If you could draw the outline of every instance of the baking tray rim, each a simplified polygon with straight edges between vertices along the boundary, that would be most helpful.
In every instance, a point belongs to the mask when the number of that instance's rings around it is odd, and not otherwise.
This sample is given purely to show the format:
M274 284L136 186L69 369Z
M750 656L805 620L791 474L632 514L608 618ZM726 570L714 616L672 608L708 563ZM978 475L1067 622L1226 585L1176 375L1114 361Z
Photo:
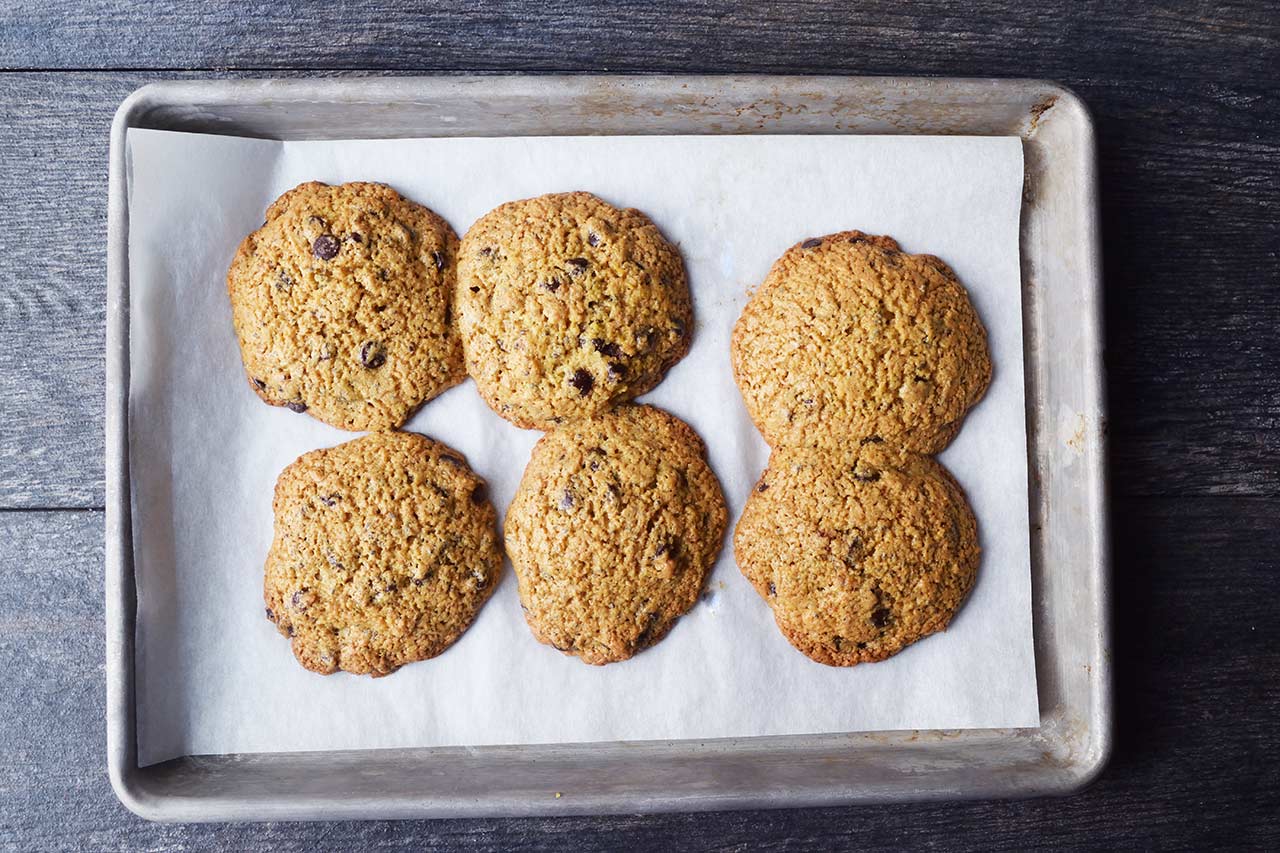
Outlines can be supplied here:
M124 806L150 820L290 819L563 814L714 809L1066 794L1087 786L1103 771L1112 750L1109 588L1110 534L1107 514L1100 266L1093 125L1083 101L1067 88L1049 81L1014 79L736 75L442 75L438 76L166 81L144 85L126 98L117 111L111 130L108 213L107 411L106 479L108 766L112 786ZM1088 423L1086 468L1082 484L1092 544L1088 568L1093 594L1090 694L1084 712L1086 750L1056 755L1053 747L1071 740L1060 724L1043 716L1040 730L991 729L949 732L898 732L631 743L259 754L255 756L189 756L146 768L137 768L133 653L136 618L128 460L128 220L125 133L156 107L179 107L198 94L203 105L231 105L244 96L260 97L266 86L279 103L350 105L423 104L423 95L446 100L458 84L477 86L499 95L526 99L552 95L571 98L604 88L613 93L629 85L713 93L727 87L801 97L812 91L907 92L924 99L945 93L956 98L953 109L965 109L965 100L1001 90L1031 109L1020 133L1012 125L999 132L1029 138L1048 109L1067 116L1075 128L1083 193L1082 281L1086 300L1079 306L1089 372L1084 389ZM755 794L673 793L665 797L648 790L637 799L618 792L577 796L571 801L522 802L481 797L464 800L383 797L379 802L257 798L249 802L233 797L157 789L156 778L171 773L176 762L231 763L248 758L304 766L319 759L396 753L418 762L450 754L570 753L576 749L651 757L679 748L752 757L752 750L792 745L791 752L877 745L910 752L906 745L923 734L980 744L1023 735L1035 731L1045 749L1045 774L1017 785L986 782L948 789L895 787L860 791L856 783L823 793L808 788L767 790L765 782Z

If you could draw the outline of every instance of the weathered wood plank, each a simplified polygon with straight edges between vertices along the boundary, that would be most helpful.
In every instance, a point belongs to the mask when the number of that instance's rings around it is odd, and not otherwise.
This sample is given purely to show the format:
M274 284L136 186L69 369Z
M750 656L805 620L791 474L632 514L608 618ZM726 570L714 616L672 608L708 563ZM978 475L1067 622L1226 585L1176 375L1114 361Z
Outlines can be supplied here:
M1116 626L1118 717L1117 753L1100 781L1077 797L1016 803L926 804L886 807L663 816L297 825L165 826L140 822L116 802L106 779L103 730L102 515L96 512L0 512L0 673L0 813L0 848L171 850L214 847L249 851L333 849L513 850L826 849L899 849L922 846L961 850L1017 850L1050 845L1096 849L1168 848L1213 849L1225 844L1276 850L1280 828L1271 817L1280 798L1280 768L1271 759L1276 743L1274 721L1280 713L1280 625L1274 617L1274 579L1280 568L1280 537L1271 500L1221 497L1196 500L1127 499L1117 502Z
M1108 321L1113 479L1118 495L1207 494L1276 495L1280 487L1280 351L1274 335L1280 314L1276 245L1280 245L1280 181L1275 180L1280 154L1280 110L1261 108L1262 83L1242 78L1230 83L1071 80L1094 108L1099 132ZM156 74L0 74L0 216L0 429L0 507L81 507L102 505L106 135L115 105L132 89Z
M1263 80L1266 48L1273 48L1278 25L1264 4L1237 2L1207 4L1188 0L1161 3L1020 3L1007 0L975 0L964 5L866 0L853 7L838 0L783 0L746 6L727 0L505 0L484 4L399 4L376 0L354 0L322 7L296 0L253 5L251 15L235 0L190 4L173 0L145 3L122 0L53 0L41 4L6 0L0 19L0 67L14 69L323 69L327 68L671 71L712 70L813 71L819 68L854 73L912 70L953 75L1036 73L1049 76L1242 78L1239 73L1252 66L1254 79Z

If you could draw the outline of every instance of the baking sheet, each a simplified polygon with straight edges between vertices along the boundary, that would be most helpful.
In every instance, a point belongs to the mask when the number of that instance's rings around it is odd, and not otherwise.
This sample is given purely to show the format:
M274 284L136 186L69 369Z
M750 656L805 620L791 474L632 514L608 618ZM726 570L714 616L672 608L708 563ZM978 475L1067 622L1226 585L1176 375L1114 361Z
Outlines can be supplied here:
M1032 645L1018 230L1022 177L1021 142L1015 138L799 136L622 137L277 142L130 129L130 452L138 609L136 655L139 764L187 754L422 746L682 739L875 730L1036 726L1038 717ZM705 438L734 520L767 455L732 385L728 335L748 292L782 250L803 237L851 228L894 235L907 250L941 255L966 283L991 335L994 384L943 459L964 486L979 518L984 556L975 590L948 630L885 662L841 671L813 663L785 644L764 604L737 571L728 542L702 600L661 644L624 663L592 668L535 642L522 621L510 568L472 628L444 655L376 681L347 675L317 676L302 670L263 613L260 572L271 535L271 492L277 473L302 452L355 437L309 418L260 404L243 380L224 287L225 269L236 246L279 192L307 180L383 180L444 216L460 231L502 200L581 188L646 211L681 249L689 270L698 322L692 352L645 399L686 418ZM468 381L429 404L407 425L460 449L488 480L500 514L510 500L538 432L518 430L488 411Z

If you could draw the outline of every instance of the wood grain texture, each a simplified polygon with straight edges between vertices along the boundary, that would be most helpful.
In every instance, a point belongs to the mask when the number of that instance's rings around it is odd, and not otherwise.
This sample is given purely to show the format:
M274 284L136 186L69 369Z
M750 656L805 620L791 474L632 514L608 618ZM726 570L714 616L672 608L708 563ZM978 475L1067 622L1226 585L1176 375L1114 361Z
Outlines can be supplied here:
M0 672L0 717L0 849L173 849L212 847L251 851L331 849L524 850L571 848L583 850L760 849L790 850L939 848L962 850L1021 850L1037 844L1089 848L1215 848L1226 842L1263 850L1280 846L1280 827L1270 814L1280 802L1280 769L1274 762L1274 721L1280 713L1280 625L1274 617L1273 581L1280 568L1280 535L1271 501L1255 497L1204 500L1127 499L1117 503L1117 621L1118 749L1103 779L1077 797L1037 801L592 818L199 826L148 825L116 803L105 773L102 583L103 519L99 512L0 512L0 572ZM1224 584L1213 554L1231 554L1231 582Z
M0 69L0 128L0 508L90 508L102 505L106 141L114 107L134 87L156 77L331 73L328 69L920 74L1051 77L1079 91L1094 113L1098 133L1106 293L1115 566L1117 753L1101 780L1082 795L1062 800L637 817L194 827L147 825L119 807L106 781L103 715L102 515L92 511L0 511L0 814L0 849L556 849L869 849L1143 848L1280 847L1276 720L1280 710L1280 623L1275 619L1274 580L1280 568L1280 258L1280 117L1273 74L1280 63L1280 16L1265 2L1027 3L993 0L959 4L778 0L753 7L725 2L510 0L477 8L428 3L412 9L376 0L328 4L98 0L0 1Z

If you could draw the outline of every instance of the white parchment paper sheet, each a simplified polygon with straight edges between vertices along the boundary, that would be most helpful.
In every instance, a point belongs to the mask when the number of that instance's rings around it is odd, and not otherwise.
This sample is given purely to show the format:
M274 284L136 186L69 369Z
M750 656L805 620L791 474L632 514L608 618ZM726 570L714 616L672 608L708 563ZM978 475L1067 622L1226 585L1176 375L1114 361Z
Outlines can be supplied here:
M130 130L130 441L138 602L136 665L140 761L143 765L185 754L420 746L647 740L903 729L1036 726L1038 714L1032 645L1026 455L1018 246L1022 158L1018 139L825 136L759 136L440 139L287 143L145 130ZM935 253L949 263L966 284L991 334L994 385L942 459L963 484L979 518L984 555L975 591L948 631L919 643L889 661L845 670L814 664L789 646L736 566L728 542L701 601L658 646L625 663L592 668L535 642L524 624L510 567L474 625L449 652L383 679L314 675L301 668L262 611L261 570L272 532L271 495L276 475L299 454L356 437L257 400L245 382L230 318L224 273L241 238L261 223L265 207L282 191L308 180L382 180L443 215L460 232L499 202L548 192L582 189L648 213L684 253L698 320L692 351L646 399L684 418L703 435L735 520L768 455L731 381L729 332L749 293L783 249L806 237L851 228L893 235L909 251ZM486 479L500 514L506 509L539 432L518 430L488 411L469 381L428 404L408 425L460 449Z

